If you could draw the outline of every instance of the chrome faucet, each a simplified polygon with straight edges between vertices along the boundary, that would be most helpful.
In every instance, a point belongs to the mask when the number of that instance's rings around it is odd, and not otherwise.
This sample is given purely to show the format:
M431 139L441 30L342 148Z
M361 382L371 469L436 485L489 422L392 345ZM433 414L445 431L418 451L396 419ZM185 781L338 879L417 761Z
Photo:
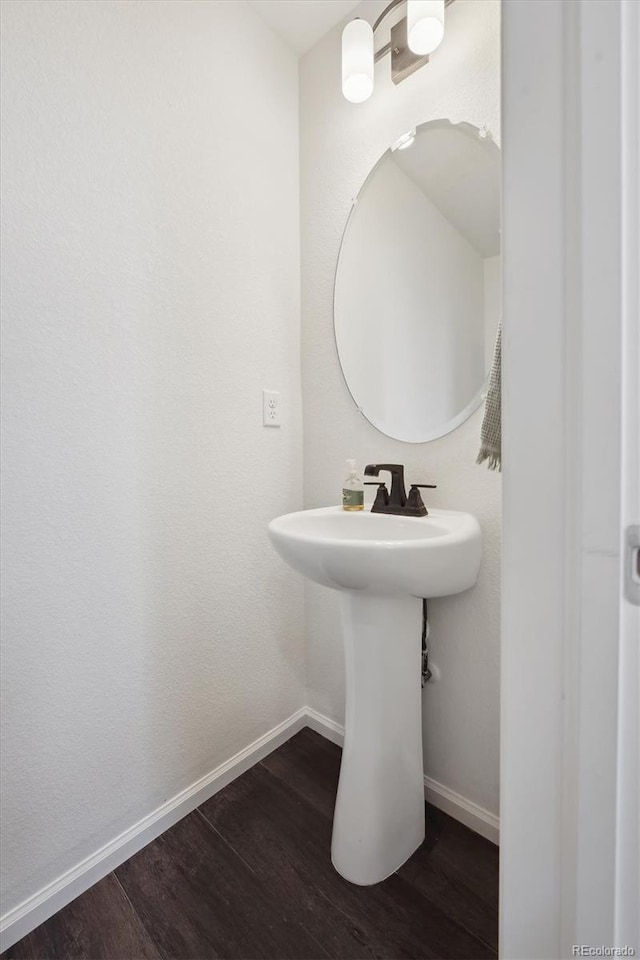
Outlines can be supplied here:
M429 515L420 493L420 488L436 488L436 485L428 484L411 484L409 495L406 494L404 478L404 466L399 464L368 464L364 471L364 475L378 477L380 471L387 471L391 473L391 488L388 492L384 482L374 483L367 483L367 485L378 485L378 491L371 512L420 517Z

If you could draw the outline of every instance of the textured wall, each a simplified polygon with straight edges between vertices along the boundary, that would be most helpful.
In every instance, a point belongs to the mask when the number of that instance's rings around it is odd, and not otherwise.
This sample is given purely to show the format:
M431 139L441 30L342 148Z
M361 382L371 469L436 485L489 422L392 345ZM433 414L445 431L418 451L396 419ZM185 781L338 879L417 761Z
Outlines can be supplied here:
M481 520L484 537L484 558L478 586L463 595L430 603L433 659L443 672L441 681L428 686L424 695L425 773L493 812L498 810L499 734L500 476L475 465L480 423L480 411L448 437L427 444L409 445L388 439L371 427L356 411L341 374L334 346L332 308L333 279L341 236L351 203L374 163L399 136L417 123L443 117L487 126L499 140L499 0L458 0L448 9L446 38L429 65L395 88L389 79L387 58L377 65L375 94L366 104L352 105L343 100L340 89L340 29L333 30L302 59L300 76L304 446L306 507L338 502L346 457L357 457L360 464L377 460L404 462L411 480L438 483L427 500L435 506L469 510ZM308 700L313 707L341 722L344 702L343 660L336 595L308 584L306 596ZM372 20L383 4L366 2L357 10Z
M3 92L4 526L2 854L4 910L10 909L300 707L304 701L302 588L271 550L264 530L270 517L301 506L301 442L299 370L299 246L297 61L243 2L30 2L3 2ZM286 406L281 430L264 430L261 420L261 387L280 389Z

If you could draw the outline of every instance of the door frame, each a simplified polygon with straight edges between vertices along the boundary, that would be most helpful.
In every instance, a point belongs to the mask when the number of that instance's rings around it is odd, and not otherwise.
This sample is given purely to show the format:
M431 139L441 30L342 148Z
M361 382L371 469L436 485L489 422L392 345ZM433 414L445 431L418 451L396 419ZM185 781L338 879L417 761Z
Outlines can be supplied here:
M634 229L628 203L637 171L630 162L637 137L637 74L628 37L636 0L503 0L503 272L504 276L503 389L503 572L501 700L501 957L558 959L573 956L573 945L621 946L620 904L625 873L620 857L621 770L631 753L617 750L621 731L629 727L628 700L620 698L623 455L634 429L621 429L623 409L632 418L632 385L623 376L623 334L634 321L629 281Z

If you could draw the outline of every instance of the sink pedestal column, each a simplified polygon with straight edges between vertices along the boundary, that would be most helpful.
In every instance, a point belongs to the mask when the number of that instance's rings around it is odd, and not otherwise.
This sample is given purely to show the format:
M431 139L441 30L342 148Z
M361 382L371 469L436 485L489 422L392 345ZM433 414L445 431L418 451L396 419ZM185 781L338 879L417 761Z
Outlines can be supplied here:
M346 590L339 595L344 634L347 684L345 738L333 827L332 860L338 872L353 884L368 885L381 881L402 865L422 842L425 834L422 739L421 682L421 600L407 596L374 596Z

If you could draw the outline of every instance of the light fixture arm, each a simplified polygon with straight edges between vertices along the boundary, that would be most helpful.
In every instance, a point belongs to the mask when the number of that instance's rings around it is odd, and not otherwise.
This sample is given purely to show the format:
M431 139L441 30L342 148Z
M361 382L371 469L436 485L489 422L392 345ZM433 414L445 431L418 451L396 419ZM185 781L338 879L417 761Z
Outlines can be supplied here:
M391 0L384 9L378 17L374 23L372 28L375 35L375 32L379 26L383 21L389 14L394 9L406 0Z
M374 35L377 29L388 15L405 0L391 0L378 17L372 27ZM374 53L374 62L376 63L389 53L390 53L392 48L391 41L390 41Z

